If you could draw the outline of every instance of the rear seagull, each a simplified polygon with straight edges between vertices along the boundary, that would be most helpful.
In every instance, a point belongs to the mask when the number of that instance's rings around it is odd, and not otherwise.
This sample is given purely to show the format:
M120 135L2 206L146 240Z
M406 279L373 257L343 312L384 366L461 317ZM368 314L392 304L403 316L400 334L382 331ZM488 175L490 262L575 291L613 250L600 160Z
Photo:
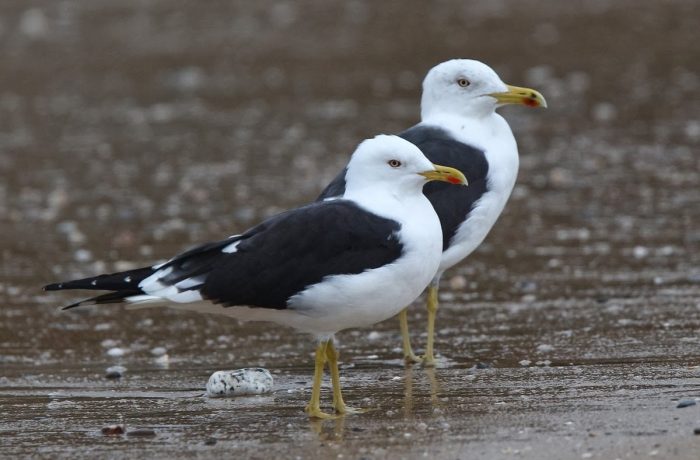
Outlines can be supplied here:
M546 101L540 93L532 89L506 85L492 69L478 60L456 59L441 63L430 70L424 80L421 104L421 122L398 135L419 147L430 161L454 167L463 172L469 181L470 187L450 187L436 182L426 185L424 193L433 205L441 222L443 234L443 251L439 269L429 285L427 297L428 331L425 355L421 358L413 353L409 339L406 309L399 314L403 342L404 357L407 362L421 362L426 366L434 366L434 326L438 303L438 287L442 274L465 258L479 246L493 226L503 209L515 183L519 163L517 146L509 125L495 110L506 104L519 104L531 107L546 107ZM347 185L347 169L339 174L319 196L319 200L328 200L342 195Z

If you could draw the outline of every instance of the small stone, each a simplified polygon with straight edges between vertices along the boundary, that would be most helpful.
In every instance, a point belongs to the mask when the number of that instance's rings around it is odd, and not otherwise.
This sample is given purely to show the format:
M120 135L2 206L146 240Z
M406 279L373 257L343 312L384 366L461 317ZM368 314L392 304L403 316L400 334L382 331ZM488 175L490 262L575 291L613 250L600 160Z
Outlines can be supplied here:
M491 364L482 362L479 362L475 365L476 369L489 369L493 366Z
M86 249L79 249L74 252L74 260L77 262L86 262L91 261L93 257L92 252Z
M213 437L210 437L206 439L204 443L206 445L216 445L217 443L217 439Z
M696 427L693 431L694 434L696 435L700 435L700 427Z
M161 356L166 354L167 353L167 349L164 347L155 347L151 349L150 352L153 356Z
M124 434L125 430L125 428L123 424L117 424L113 425L110 425L102 428L101 431L103 435L108 436L113 436L120 435Z
M119 343L116 340L112 339L106 339L101 342L101 346L104 348L110 348L117 347L115 346Z
M464 290L467 286L467 279L465 276L461 275L456 275L449 279L449 285L452 290Z
M136 429L127 432L127 436L147 437L156 436L156 432L154 430L150 429Z
M48 21L47 17L43 10L36 8L32 8L25 11L20 18L19 28L22 33L31 38L36 39L46 36L49 30Z
M211 397L226 396L249 395L257 395L271 392L273 387L273 377L267 369L261 368L244 368L231 371L218 371L212 374L207 382L206 389L207 395Z
M682 400L680 401L679 401L676 407L677 408L684 408L697 405L695 400Z
M117 379L121 378L126 370L126 368L122 366L112 366L108 368L107 367L105 377L108 379Z
M113 347L108 350L107 353L110 357L122 357L126 353L124 349L117 347Z
M633 257L637 259L642 259L648 256L650 252L648 248L643 246L635 246L632 251Z
M617 114L617 109L612 103L602 102L597 104L593 107L592 114L593 117L596 121L604 123L610 122L616 118Z
M529 360L521 360L519 363L521 366L526 367L530 365L531 363L531 361Z
M381 338L381 334L379 332L375 331L372 331L368 334L367 339L370 341L375 341Z

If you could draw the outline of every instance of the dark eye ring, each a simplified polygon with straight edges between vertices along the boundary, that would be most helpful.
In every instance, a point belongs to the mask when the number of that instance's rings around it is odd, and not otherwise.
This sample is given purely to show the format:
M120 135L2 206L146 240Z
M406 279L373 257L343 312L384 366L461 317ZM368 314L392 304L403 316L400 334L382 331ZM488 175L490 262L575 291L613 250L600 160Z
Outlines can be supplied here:
M396 168L401 166L401 162L399 160L393 159L391 160L389 160L388 163L392 168Z
M467 87L470 85L470 81L464 78L461 78L457 80L458 85L461 87Z

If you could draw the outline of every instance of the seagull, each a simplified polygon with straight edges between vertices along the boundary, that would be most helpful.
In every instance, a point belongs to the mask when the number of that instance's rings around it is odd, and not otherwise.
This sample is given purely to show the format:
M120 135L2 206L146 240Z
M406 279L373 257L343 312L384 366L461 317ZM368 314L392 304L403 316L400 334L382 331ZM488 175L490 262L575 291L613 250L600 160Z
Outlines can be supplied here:
M220 241L204 244L180 254L161 264L122 272L47 285L44 290L84 289L111 291L64 307L68 309L86 305L124 303L137 307L165 306L207 313L218 313L246 321L269 321L311 334L318 340L311 399L305 410L311 418L334 418L320 409L320 390L325 364L329 367L333 389L333 406L337 414L357 412L345 405L341 392L334 334L344 329L369 326L393 316L420 295L438 270L441 256L442 233L438 217L421 190L427 181L467 185L466 177L457 169L431 164L416 146L396 136L380 135L359 145L348 163L344 193L336 200L314 203L276 215L243 233Z
M493 69L481 62L467 59L454 59L439 64L430 70L424 80L421 104L421 122L397 135L419 147L430 161L454 167L463 172L469 181L470 187L446 187L439 183L425 185L424 192L439 216L443 233L443 252L439 269L427 288L428 332L425 356L417 357L411 349L406 309L399 313L404 355L407 363L422 362L424 366L435 366L434 339L435 317L438 307L438 289L442 274L472 253L483 241L501 213L514 186L519 164L517 145L508 123L495 110L510 103L534 107L547 107L545 99L537 90L504 84ZM317 200L329 200L342 195L347 185L347 169L344 169L323 191Z

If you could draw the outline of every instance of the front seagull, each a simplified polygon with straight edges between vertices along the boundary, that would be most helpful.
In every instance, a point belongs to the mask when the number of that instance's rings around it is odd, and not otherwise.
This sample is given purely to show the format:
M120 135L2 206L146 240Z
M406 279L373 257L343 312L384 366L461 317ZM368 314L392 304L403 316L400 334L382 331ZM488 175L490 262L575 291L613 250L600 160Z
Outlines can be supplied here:
M162 306L226 315L243 320L271 321L313 334L318 340L311 400L306 409L310 417L333 417L320 409L320 389L325 363L329 365L333 387L333 406L338 414L351 412L342 399L333 335L343 329L368 326L393 316L420 295L440 266L442 234L438 218L431 204L421 192L425 183L433 180L466 185L466 178L456 169L434 165L413 144L395 136L378 136L360 144L348 164L345 191L340 199L315 203L274 216L244 233L222 241L205 244L176 256L163 264L112 274L48 285L45 290L78 289L107 290L111 292L69 305L66 309L86 305L124 302L143 307Z
M421 104L421 122L398 135L419 147L430 161L454 167L463 172L471 186L456 188L436 183L426 185L424 192L436 210L443 229L443 252L440 266L428 289L428 333L425 357L419 358L412 352L409 337L406 310L401 310L400 317L404 355L407 362L422 362L428 366L434 365L434 324L438 303L438 287L442 273L464 259L481 244L502 211L515 183L519 163L517 146L511 130L505 119L496 113L496 109L507 104L520 104L532 107L547 107L544 97L535 90L506 85L490 67L478 61L463 59L455 59L440 64L431 69L424 80ZM342 195L347 183L347 171L342 171L320 195L319 200L328 200Z

